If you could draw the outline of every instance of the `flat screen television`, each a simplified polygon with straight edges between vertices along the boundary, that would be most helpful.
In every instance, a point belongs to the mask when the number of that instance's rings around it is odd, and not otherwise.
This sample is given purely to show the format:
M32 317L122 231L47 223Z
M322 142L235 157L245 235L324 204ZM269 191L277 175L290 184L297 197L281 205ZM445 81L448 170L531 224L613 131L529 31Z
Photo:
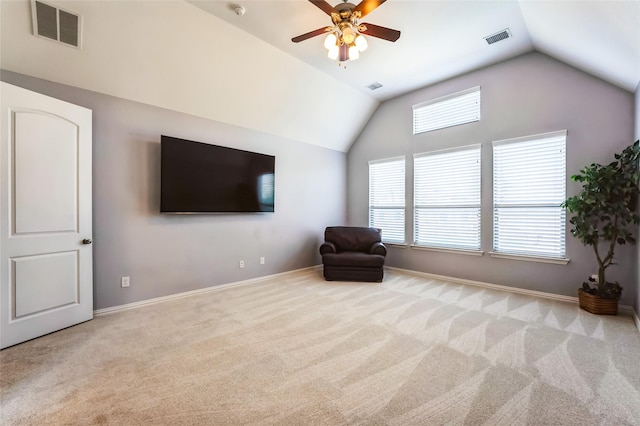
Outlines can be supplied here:
M165 213L237 213L274 212L275 168L275 156L268 155L161 135L161 191L160 212Z

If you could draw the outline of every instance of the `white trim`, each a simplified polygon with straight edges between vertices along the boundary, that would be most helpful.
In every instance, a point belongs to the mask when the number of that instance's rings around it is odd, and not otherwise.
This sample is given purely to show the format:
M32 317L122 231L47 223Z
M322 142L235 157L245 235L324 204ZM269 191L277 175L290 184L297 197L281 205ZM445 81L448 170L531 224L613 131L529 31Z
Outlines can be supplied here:
M474 87L457 92L446 95L416 104L412 105L412 110L414 110L433 104L451 99L472 93L481 91L481 86L476 86Z
M566 139L567 134L567 130L559 130L561 131L556 131L538 134L506 139L493 141L492 146L521 142L543 139L559 138L563 137Z
M637 312L636 313L633 307L634 306L626 305L619 305L618 307L619 311L624 312L630 315L634 321L637 328L640 333L640 318Z
M565 302L578 303L578 297L568 296L538 291L519 288L483 282L465 279L434 274L416 271L393 267L384 267L391 270L424 277L436 280L451 282L468 285L521 294L538 297Z
M424 246L415 244L410 246L413 249L426 251L430 251L448 253L465 255L478 256L483 256L484 252L485 251L479 250L457 249L453 248L437 247Z
M406 156L398 156L396 157L385 158L381 159L367 161L369 165L374 164L383 163L404 160L406 165Z
M475 144L443 149L418 153L413 154L414 159L427 156L454 152L475 149L481 149L482 145L481 143L475 143Z
M94 316L100 316L137 308L141 307L165 302L206 293L220 291L231 288L248 285L255 284L275 278L282 277L306 271L316 270L321 268L321 264L309 267L260 277L247 280L218 285L208 287L200 289L144 300L127 304L94 310Z
M131 303L102 309L94 310L94 316L101 316L178 299L211 292L222 291L230 288L260 283L274 278L283 277L306 271L321 270L324 265L313 266L237 282L213 286L205 288ZM385 266L386 269L433 279L486 288L548 299L578 304L578 297L567 296L488 283L410 270L389 266ZM624 305L619 305L619 311L631 315L639 332L640 332L640 318L632 306Z
M457 283L496 290L542 298L558 301L579 304L578 297L569 296L520 288L501 285L471 280L434 274L393 267L389 266L385 266L386 269L408 274L419 276L436 280ZM639 332L640 332L640 318L632 306L626 305L618 305L619 312L623 312L631 316Z
M571 260L567 258L555 258L526 255L504 254L503 253L489 252L491 257L505 259L523 261L527 261L545 263L564 265L568 264Z

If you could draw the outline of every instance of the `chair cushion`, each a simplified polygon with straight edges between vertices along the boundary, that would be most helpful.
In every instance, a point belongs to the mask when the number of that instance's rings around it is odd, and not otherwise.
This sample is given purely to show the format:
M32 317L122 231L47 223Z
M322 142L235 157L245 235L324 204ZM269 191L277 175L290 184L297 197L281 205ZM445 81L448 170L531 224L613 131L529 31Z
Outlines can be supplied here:
M325 231L325 241L330 242L334 244L338 253L346 251L353 251L368 252L373 244L381 241L381 235L380 230L376 228L356 227L327 227Z
M331 281L349 281L382 282L384 275L384 269L382 268L343 267L326 266L325 264L323 274L326 280Z
M380 255L376 255L358 252L344 252L340 253L329 253L322 256L323 265L330 266L361 267L382 268L384 265L385 257Z

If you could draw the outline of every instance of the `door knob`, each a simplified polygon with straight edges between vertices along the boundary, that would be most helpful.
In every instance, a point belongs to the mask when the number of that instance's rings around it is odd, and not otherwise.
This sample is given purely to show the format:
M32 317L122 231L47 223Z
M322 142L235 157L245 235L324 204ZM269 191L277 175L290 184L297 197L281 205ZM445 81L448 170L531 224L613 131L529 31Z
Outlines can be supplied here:
M86 245L88 245L92 244L92 240L90 239L83 239L82 243Z

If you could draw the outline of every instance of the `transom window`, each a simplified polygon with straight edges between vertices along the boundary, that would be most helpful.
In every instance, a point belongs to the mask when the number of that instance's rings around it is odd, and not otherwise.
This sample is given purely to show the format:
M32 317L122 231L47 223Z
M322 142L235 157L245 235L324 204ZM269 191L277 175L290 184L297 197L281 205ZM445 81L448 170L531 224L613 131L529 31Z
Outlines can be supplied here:
M442 97L430 100L419 104L413 105L413 135L421 133L458 125L478 121L480 120L480 102L481 96L480 87L478 86L473 88Z

